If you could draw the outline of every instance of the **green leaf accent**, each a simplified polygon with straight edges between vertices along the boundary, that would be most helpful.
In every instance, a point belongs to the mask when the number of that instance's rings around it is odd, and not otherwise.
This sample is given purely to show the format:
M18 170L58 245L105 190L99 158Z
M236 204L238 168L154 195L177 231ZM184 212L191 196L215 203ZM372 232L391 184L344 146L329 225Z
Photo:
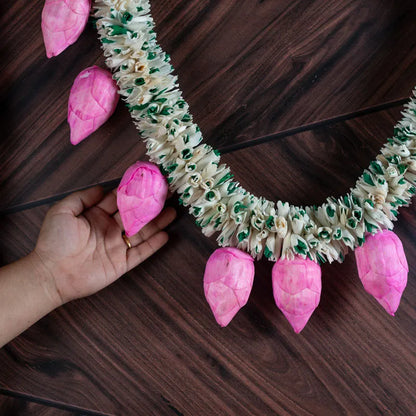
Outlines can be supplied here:
M121 19L122 23L126 24L132 20L133 19L133 15L126 11L127 12L124 12Z
M185 114L182 119L183 122L187 122L191 121L191 116L189 114Z
M227 188L227 194L231 194L232 193L236 190L237 186L237 183L233 182L230 182L230 183Z
M140 12L144 10L143 7L136 7L137 12Z
M192 186L188 186L184 191L182 195L182 198L187 199L191 196L190 195L189 191L191 187Z
M110 28L111 29L109 35L110 33L110 36L122 35L126 34L129 30L126 28L122 26L116 25L111 25Z
M363 201L372 207L374 207L374 202L370 199L365 199L367 200Z
M406 205L406 201L403 200L403 199L396 197L395 196L396 203L399 205Z
M359 237L357 238L359 246L362 246L363 245L365 241L365 237Z
M362 213L363 214L361 209L354 209L352 212L352 213L354 217L355 218L359 221L361 221L362 217Z
M342 236L342 232L340 228L338 228L334 231L333 235L333 239L336 240L340 240Z
M347 195L343 197L344 204L349 208L351 207L350 201Z
M122 50L118 48L117 48L113 50L115 52L113 53L119 54L123 51Z
M321 253L317 252L316 255L318 260L320 264L326 263L326 261L324 257L319 254Z
M238 241L240 242L247 238L249 235L249 229L246 230L241 232L240 232L237 237L238 237Z
M176 169L178 166L178 164L176 163L174 163L168 166L167 167L166 169L169 174L176 170Z
M270 216L267 218L265 223L267 228L271 229L273 227L274 223L274 216Z
M323 239L327 239L330 238L330 235L328 231L324 230L319 233L318 234L319 237Z
M373 161L370 164L371 167L374 172L383 176L384 172L379 162Z
M157 54L154 52L149 52L147 56L148 61L149 60L152 60L156 58Z
M235 214L236 212L236 214L240 212L241 211L242 211L248 207L246 206L239 201L237 201L234 205L233 210Z
M404 174L406 171L407 170L407 166L402 164L398 164L397 166L399 170L400 174Z
M268 259L269 259L273 256L273 252L270 250L269 249L266 244L264 251L264 256Z
M364 221L367 232L371 233L379 228L375 225L365 220Z
M150 74L157 73L155 72L160 72L160 69L156 67L151 67L149 71Z
M333 218L335 214L335 211L329 204L326 208L326 212L329 217L332 218Z
M215 197L215 193L214 191L210 191L206 193L205 198L208 201L213 201L211 200Z
M166 115L166 116L171 114L173 111L172 107L164 107L160 113L162 115Z
M363 178L364 182L372 186L375 186L375 184L372 179L371 175L367 172L364 172L363 174Z
M141 50L145 51L149 49L149 45L147 41L145 41L142 46Z
M129 88L125 91L129 94L131 94L133 92L133 88Z
M143 77L141 77L136 79L135 79L134 83L136 84L134 85L140 86L145 84L145 81Z
M196 217L197 216L200 214L202 208L200 207L194 207L193 209L193 213Z
M216 186L218 186L222 184L228 180L232 178L233 178L234 175L231 173L229 172L221 178L218 182Z
M350 228L355 229L357 226L357 222L355 218L351 217L349 218L348 218L347 222Z
M146 103L144 104L132 106L130 107L131 111L133 110L137 111L141 111L145 109L149 106L149 103Z
M181 156L182 154L182 159L186 160L191 158L193 155L190 149L184 149L183 151L182 149Z
M105 44L108 44L115 43L115 41L110 39L105 38L101 38L101 42Z

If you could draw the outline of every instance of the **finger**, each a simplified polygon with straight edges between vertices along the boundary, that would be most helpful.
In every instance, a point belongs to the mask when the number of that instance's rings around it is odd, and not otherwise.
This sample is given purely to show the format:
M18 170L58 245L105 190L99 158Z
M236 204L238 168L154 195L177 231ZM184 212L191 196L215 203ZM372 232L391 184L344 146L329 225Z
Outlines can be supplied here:
M83 211L91 207L100 202L103 197L103 188L100 186L96 186L84 190L78 191L68 196L61 201L56 204L56 209L60 212L69 212L76 216L80 215Z
M106 194L104 198L97 204L97 207L101 209L107 213L107 214L112 215L117 211L117 189L113 189L113 190Z
M141 263L161 248L168 240L168 235L165 231L161 231L153 235L148 239L137 246L127 250L127 265L128 271L135 267Z
M128 238L133 246L136 246L149 238L153 235L160 231L170 224L176 217L176 210L172 207L166 207L156 218L147 224L136 234ZM122 229L124 229L120 216L118 211L113 217Z

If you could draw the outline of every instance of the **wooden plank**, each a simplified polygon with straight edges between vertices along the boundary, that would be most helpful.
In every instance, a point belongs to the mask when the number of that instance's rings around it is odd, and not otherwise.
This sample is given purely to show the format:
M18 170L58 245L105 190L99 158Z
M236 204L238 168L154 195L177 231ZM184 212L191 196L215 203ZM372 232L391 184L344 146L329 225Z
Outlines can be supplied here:
M208 142L217 147L235 145L273 133L409 96L414 84L416 65L414 50L413 31L416 6L413 0L404 0L400 2L333 0L325 2L325 8L317 1L289 1L259 2L243 0L212 3L208 1L153 0L152 5L162 46L172 54L186 99ZM35 0L29 3L15 2L2 8L0 31L1 40L0 91L2 138L0 145L0 209L46 197L90 184L119 177L129 164L144 156L144 149L124 107L120 105L112 119L85 142L74 148L69 143L69 130L66 122L67 98L73 79L83 69L94 64L104 65L94 29L90 24L77 43L52 60L46 59L42 42L40 19L43 0Z
M71 411L63 410L24 400L19 398L4 396L0 395L0 414L3 416L72 416L76 415Z
M68 304L52 313L0 351L0 387L103 412L126 415L147 414L170 415L292 415L355 414L372 416L376 414L411 415L415 410L416 357L415 307L416 291L416 210L414 206L402 210L395 230L403 241L410 268L408 285L395 318L390 317L363 289L357 275L353 254L342 264L324 265L323 270L323 291L320 305L301 335L295 335L286 320L274 304L270 278L272 263L265 261L256 263L256 278L249 302L226 329L218 328L203 295L202 278L206 260L216 246L214 240L203 237L191 217L181 209L179 219L169 228L170 242L158 254L97 295ZM344 193L373 158L390 131L399 111L387 111L246 149L224 156L243 185L268 197L278 196L300 204L322 202L327 195ZM2 238L0 242L3 263L21 257L33 247L46 207L40 207L8 216L1 220Z

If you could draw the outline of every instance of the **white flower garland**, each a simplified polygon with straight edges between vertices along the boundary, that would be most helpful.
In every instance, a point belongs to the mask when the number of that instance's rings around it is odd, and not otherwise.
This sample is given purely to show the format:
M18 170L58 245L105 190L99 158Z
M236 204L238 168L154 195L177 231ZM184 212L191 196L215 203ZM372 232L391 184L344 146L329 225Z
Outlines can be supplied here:
M220 154L210 146L202 143L202 135L199 128L192 120L187 103L183 98L167 54L157 44L149 0L95 0L95 17L107 64L113 71L122 95L141 134L145 138L148 154L151 160L159 165L162 171L167 177L171 189L178 192L182 204L190 207L188 211L197 218L197 223L207 237L219 231L217 241L220 246L232 246L248 251L254 258L259 258L264 254L270 261L299 255L320 262L342 261L347 251L364 243L366 233L374 233L381 229L392 228L400 207L408 205L415 191L416 179L416 102L413 97L403 110L403 118L395 127L393 137L388 139L377 158L373 161L346 196L339 198L330 197L320 206L297 207L280 201L276 203L253 195L241 187L225 164L220 164Z

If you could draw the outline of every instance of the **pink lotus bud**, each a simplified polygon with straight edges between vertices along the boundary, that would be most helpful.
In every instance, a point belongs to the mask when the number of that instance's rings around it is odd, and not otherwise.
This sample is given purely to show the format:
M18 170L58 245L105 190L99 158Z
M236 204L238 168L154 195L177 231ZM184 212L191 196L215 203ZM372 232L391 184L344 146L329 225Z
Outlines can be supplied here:
M211 308L215 318L218 324L223 327L227 326L232 319L243 306L247 303L252 287L255 272L253 258L247 253L235 248L228 247L215 250L209 258L206 265L204 277L204 289L206 298Z
M82 141L107 121L114 112L118 102L119 96L116 83L112 78L111 73L96 66L93 66L82 71L76 78L71 89L68 105L68 122L70 126L71 133L70 138L71 143L75 145Z
M44 42L48 59L58 55L77 40L84 29L88 20L91 6L90 0L45 0L44 7L42 13L42 29Z
M162 211L167 196L168 188L167 181L155 164L148 162L138 161L127 169L122 178L117 191L117 203L123 225L127 236L131 236L140 231L140 229L152 220Z
M319 303L321 291L321 269L318 264L308 258L304 259L298 256L293 260L282 259L277 261L273 268L272 273L273 292L276 304L288 320L296 333L300 333Z
M402 244L398 236L393 231L383 230L374 235L368 235L363 246L356 248L355 254L358 271L359 276L366 291L376 298L376 299L392 317L398 308L402 294L407 284L408 266Z

